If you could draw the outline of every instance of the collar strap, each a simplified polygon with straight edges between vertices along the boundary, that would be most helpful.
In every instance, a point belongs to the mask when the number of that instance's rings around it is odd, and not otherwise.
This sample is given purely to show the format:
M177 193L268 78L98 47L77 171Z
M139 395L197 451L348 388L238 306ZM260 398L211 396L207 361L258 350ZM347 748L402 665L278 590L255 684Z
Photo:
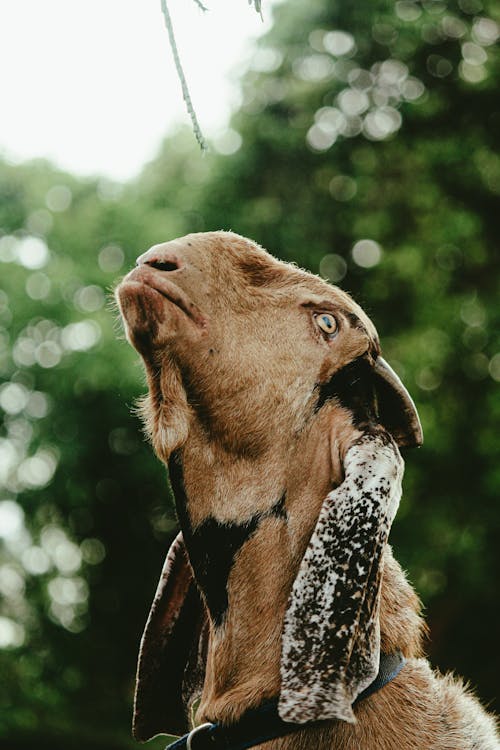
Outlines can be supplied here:
M324 722L315 722L308 724L291 723L282 720L278 713L278 700L274 699L246 712L236 724L225 726L219 723L205 724L201 726L167 746L166 750L245 750L270 740L294 733L314 724ZM405 665L406 661L400 651L390 654L381 654L379 671L375 680L354 700L354 705L382 688L395 678Z

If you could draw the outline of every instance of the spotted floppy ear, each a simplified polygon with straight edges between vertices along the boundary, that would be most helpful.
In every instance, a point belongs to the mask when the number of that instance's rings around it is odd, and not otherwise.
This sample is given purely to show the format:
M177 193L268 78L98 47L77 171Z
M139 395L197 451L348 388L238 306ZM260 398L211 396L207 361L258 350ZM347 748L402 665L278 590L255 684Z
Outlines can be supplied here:
M133 736L140 741L146 741L159 734L183 734L190 729L189 715L193 701L201 690L204 677L208 631L208 622L205 608L195 583L182 537L180 533L173 542L166 559L141 642L137 671L133 723Z
M382 428L376 427L353 442L346 452L343 460L344 480L338 487L327 495L295 580L285 616L282 645L281 674L282 681L278 712L283 720L300 723L323 719L339 719L355 723L352 706L357 697L375 678L379 669L380 647L379 607L383 552L400 499L403 462L393 438Z

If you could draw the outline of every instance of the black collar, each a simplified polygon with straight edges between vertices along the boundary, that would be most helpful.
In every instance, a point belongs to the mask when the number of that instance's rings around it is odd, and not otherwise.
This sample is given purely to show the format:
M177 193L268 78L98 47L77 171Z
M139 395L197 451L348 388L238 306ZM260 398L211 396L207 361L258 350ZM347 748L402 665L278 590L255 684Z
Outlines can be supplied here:
M311 724L301 724L285 722L278 716L278 700L275 699L245 713L236 724L227 726L217 723L203 725L192 733L192 750L245 750L270 740L302 730ZM375 680L356 698L356 704L382 688L397 676L407 662L400 651L393 654L381 654L379 671ZM166 750L187 750L189 733L168 746ZM314 722L315 725L325 722Z

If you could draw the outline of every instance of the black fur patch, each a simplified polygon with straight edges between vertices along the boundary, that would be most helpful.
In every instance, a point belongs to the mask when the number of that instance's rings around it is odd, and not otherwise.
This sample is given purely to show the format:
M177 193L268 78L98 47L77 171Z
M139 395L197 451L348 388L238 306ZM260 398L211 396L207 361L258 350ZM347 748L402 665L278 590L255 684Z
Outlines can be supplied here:
M189 516L187 497L184 484L182 465L178 454L172 454L169 463L169 473L178 516L187 549L196 580L205 598L207 606L215 625L219 626L223 623L228 604L227 584L230 572L238 553L247 540L251 538L264 518L272 516L285 519L286 515L285 503L286 497L285 493L269 511L256 514L242 524L222 523L210 516L193 531Z
M174 451L171 455L168 462L168 467L170 482L174 498L176 510L180 526L184 536L184 540L187 546L186 534L189 535L191 527L190 520L187 511L187 497L185 489L182 463L180 455L178 451Z
M237 554L245 542L255 533L260 520L259 516L254 516L248 523L240 525L234 524L220 524L213 518L208 519L192 533L188 546L189 555L197 581L205 597L207 605L215 625L221 625L228 606L228 598L227 583L229 574Z
M271 509L266 515L269 516L274 516L285 520L287 519L286 504L286 492L284 492L279 500Z
M336 399L344 407L353 413L353 422L358 425L371 422L376 419L376 400L372 367L364 356L356 359L335 373L327 383L319 384L316 387L319 392L315 408L315 412L319 411L329 400Z

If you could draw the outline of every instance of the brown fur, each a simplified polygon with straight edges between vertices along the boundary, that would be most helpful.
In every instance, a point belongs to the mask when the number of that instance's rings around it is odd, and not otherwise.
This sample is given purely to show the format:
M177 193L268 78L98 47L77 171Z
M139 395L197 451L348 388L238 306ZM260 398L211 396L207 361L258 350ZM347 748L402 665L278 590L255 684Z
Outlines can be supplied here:
M348 295L298 268L279 262L249 240L230 233L217 232L189 236L151 248L117 291L129 339L144 358L150 391L141 408L157 454L166 462L175 449L182 459L187 500L186 512L195 530L209 517L221 524L244 523L259 513L266 514L285 492L287 518L269 515L237 553L227 581L228 605L225 622L220 628L211 623L205 682L196 720L234 721L247 709L277 695L280 689L280 657L283 620L291 588L326 493L343 481L342 462L346 449L360 434L349 410L333 400L315 414L316 385L327 382L342 366L361 356L372 362L380 347L373 324ZM260 746L269 750L308 748L406 750L418 748L441 750L490 749L498 746L493 721L456 680L433 673L421 657L424 626L416 596L388 547L384 559L380 608L381 648L387 654L399 648L410 661L394 681L355 708L357 724L336 721ZM316 328L312 311L334 311L339 324L339 335L330 343ZM155 262L177 262L178 269L168 273L154 268ZM182 290L182 298L175 297L170 280Z

